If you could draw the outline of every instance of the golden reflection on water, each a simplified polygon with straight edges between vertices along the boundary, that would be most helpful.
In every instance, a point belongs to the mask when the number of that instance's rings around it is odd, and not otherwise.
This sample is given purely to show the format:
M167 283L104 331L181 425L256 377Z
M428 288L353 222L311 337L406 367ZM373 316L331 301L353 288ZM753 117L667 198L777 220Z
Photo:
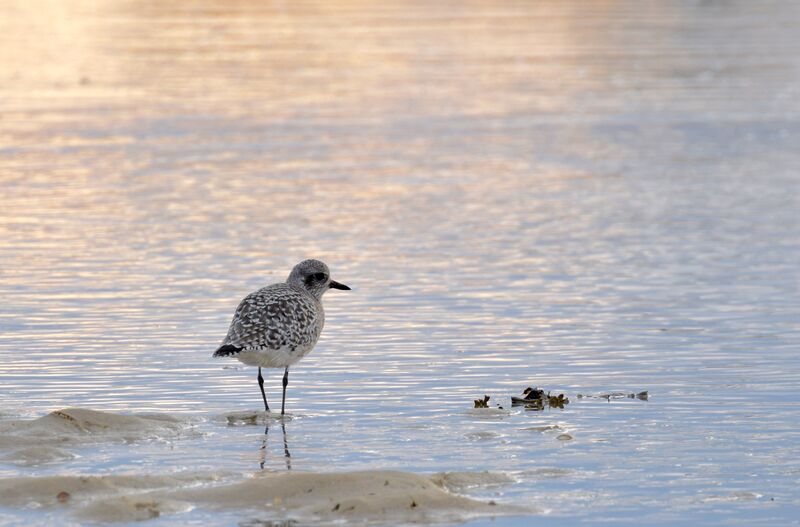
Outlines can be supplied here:
M78 117L64 110L99 107L119 117L155 116L173 112L276 120L304 116L333 120L343 115L377 122L408 115L495 115L523 111L551 113L573 109L580 93L589 96L603 81L605 61L585 61L597 49L602 54L610 53L606 41L622 36L623 42L613 42L613 49L628 47L627 32L607 31L591 17L604 17L618 2L594 2L590 7L555 1L501 6L483 2L385 3L379 6L354 2L313 3L201 2L189 6L166 2L33 2L7 3L0 27L6 44L0 54L6 77L3 84L19 112L37 111L37 122L70 123ZM674 8L658 7L659 18Z

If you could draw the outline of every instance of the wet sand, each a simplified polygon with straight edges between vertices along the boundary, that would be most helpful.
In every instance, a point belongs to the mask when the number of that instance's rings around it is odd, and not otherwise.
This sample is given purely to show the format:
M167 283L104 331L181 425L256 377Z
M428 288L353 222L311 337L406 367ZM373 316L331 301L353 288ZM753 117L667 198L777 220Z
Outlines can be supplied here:
M132 522L179 514L200 507L216 510L250 511L283 519L323 521L345 519L367 524L457 522L477 517L537 511L459 496L453 492L470 487L489 486L513 482L508 476L486 472L424 475L398 471L368 470L347 472L277 472L235 473L220 471L171 474L81 474L9 477L0 479L0 506L15 508L64 508L76 520L102 522ZM73 457L69 447L92 445L96 449L105 442L124 442L172 439L191 434L191 423L165 415L126 415L69 407L32 420L10 420L0 424L0 448L5 459L27 465L50 464ZM228 417L239 418L239 412Z

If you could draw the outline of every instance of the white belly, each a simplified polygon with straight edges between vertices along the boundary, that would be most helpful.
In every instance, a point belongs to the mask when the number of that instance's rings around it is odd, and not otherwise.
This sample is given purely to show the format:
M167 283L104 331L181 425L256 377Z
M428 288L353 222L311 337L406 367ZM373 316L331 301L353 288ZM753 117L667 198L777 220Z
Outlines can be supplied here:
M288 347L277 349L249 350L239 352L235 357L241 362L247 365L269 368L284 368L293 365L303 358L312 348L305 349L297 348L293 351Z

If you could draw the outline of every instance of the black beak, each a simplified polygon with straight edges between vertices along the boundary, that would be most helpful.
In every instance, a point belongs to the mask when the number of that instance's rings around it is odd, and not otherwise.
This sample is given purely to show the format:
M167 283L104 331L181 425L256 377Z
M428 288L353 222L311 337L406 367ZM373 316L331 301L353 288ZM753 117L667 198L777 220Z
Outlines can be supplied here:
M351 288L346 285L339 283L335 281L331 280L329 284L329 287L334 289L345 290L351 290Z

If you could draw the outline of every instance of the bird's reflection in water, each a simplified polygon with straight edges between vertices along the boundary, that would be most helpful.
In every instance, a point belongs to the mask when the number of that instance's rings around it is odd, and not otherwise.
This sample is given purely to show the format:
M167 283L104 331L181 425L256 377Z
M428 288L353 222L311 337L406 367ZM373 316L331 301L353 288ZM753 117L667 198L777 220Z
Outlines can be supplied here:
M282 433L284 452L284 457L287 470L291 470L291 455L289 451L286 431L285 420L281 419L280 426ZM270 423L267 421L260 451L261 452L260 459L260 468L264 469L266 463L268 439L269 439Z

